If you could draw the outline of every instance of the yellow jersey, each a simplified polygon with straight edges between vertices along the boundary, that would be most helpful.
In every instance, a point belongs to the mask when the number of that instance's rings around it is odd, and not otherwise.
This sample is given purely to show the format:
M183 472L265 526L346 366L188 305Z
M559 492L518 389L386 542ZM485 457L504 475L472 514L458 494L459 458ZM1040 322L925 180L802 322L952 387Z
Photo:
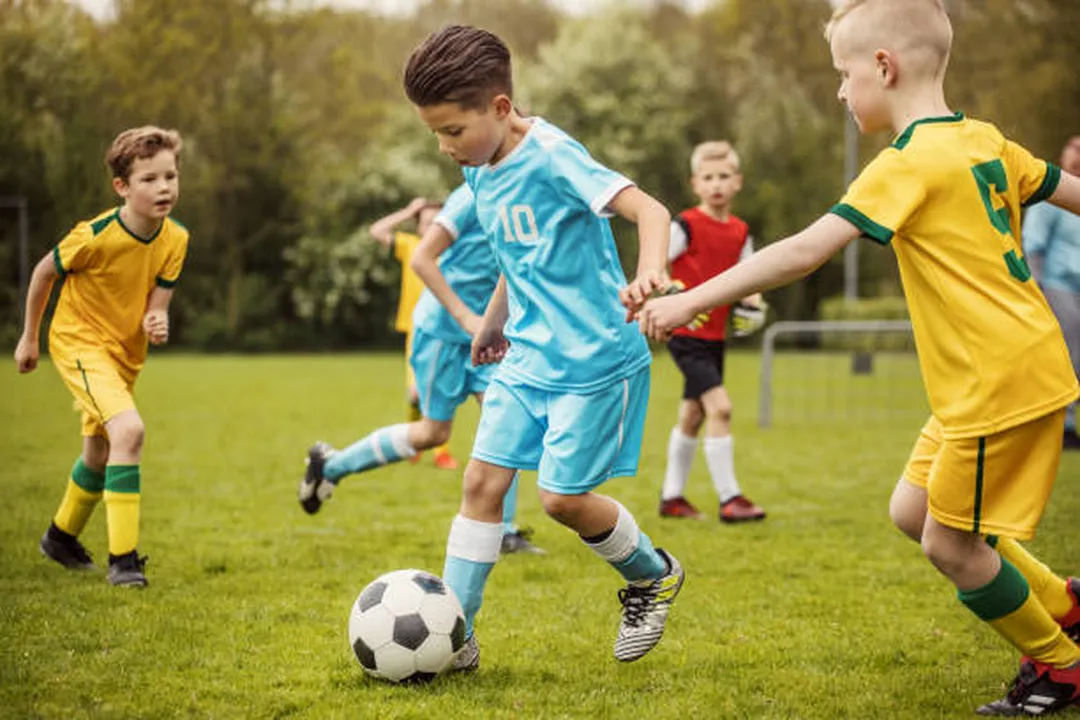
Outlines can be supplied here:
M399 301L395 324L395 329L400 332L405 333L411 332L413 311L424 289L423 283L412 269L410 264L412 255L420 241L420 237L410 233L399 232L394 234L392 249L395 257L401 265L401 280Z
M138 372L144 364L147 352L147 337L142 327L149 294L155 286L171 288L178 280L186 253L189 235L187 228L167 217L153 238L141 238L130 231L120 218L119 209L112 209L89 221L79 223L52 251L53 260L63 284L50 327L49 346L51 351L63 353L87 347L102 348L121 365L132 372Z
M994 126L957 115L919 120L903 132L864 169L832 212L852 223L875 242L893 245L912 322L923 378L933 414L941 421L946 439L990 435L1041 417L1072 402L1079 392L1061 330L1023 259L1020 229L1021 207L1044 200L1055 191L1061 171L1005 138Z

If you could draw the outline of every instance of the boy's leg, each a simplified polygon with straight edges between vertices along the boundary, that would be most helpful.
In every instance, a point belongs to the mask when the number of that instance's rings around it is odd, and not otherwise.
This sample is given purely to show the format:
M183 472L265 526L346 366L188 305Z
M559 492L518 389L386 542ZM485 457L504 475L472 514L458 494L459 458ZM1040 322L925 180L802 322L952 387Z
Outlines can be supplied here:
M549 426L543 440L544 452L540 462L538 483L545 511L559 522L574 530L592 550L613 566L629 583L619 594L623 607L623 618L614 648L615 658L629 662L644 656L662 637L670 606L682 586L684 573L676 559L653 545L650 538L641 530L628 510L612 499L591 492L609 478L632 475L636 472L649 392L649 369L644 370L591 395L551 395L548 402Z
M703 519L704 515L685 498L685 489L698 443L697 436L704 418L704 412L697 398L684 398L680 405L678 422L670 433L667 451L667 463L661 495L660 512L661 517L679 517L697 519Z
M143 423L137 411L133 408L108 419L105 426L109 437L110 451L105 473L104 500L106 509L109 552L109 580L113 585L141 587L148 583L143 572L145 560L137 554L141 511L141 453L145 432Z
M711 388L702 395L701 401L705 411L705 438L703 443L705 456L712 480L720 502L719 518L722 522L731 523L762 520L767 513L744 496L737 480L734 466L733 439L730 427L732 404L726 390L721 384ZM722 369L722 351L719 362Z
M71 569L95 569L89 554L77 539L82 532L97 503L101 500L105 484L104 472L108 455L108 443L102 435L95 434L84 437L82 454L76 461L69 477L63 498L50 526L40 541L40 550L49 558ZM93 422L84 415L84 425Z
M929 512L922 535L923 550L934 565L956 585L960 601L1020 650L1030 668L1022 672L1017 685L1007 698L979 710L993 714L1039 706L1039 712L1056 710L1080 698L1080 648L1067 637L1014 564L994 550L981 536L987 534L1027 539L1033 535L1053 486L1061 451L1060 438L1064 415L1064 410L988 437L943 441L932 466L927 488Z

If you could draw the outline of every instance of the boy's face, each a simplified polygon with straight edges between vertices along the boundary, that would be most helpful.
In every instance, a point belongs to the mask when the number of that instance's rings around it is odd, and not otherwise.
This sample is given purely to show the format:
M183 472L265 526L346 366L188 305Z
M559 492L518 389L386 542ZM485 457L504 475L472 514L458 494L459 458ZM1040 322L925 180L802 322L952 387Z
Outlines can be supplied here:
M420 117L438 138L440 151L462 166L480 166L488 163L504 141L506 134L506 119L513 104L505 95L498 95L486 106L480 109L464 109L459 103L449 102L417 108Z
M178 199L179 191L179 176L175 154L171 151L163 150L148 158L137 158L133 163L127 180L120 178L113 178L113 189L123 198L132 212L145 218L162 219L167 216Z
M691 179L692 189L703 204L715 210L722 210L727 208L742 186L742 176L729 159L704 159L699 164Z
M1074 137L1068 142L1063 151L1060 162L1060 167L1073 175L1080 176L1080 135Z
M830 44L834 66L840 75L841 82L838 92L838 99L845 104L862 133L870 133L890 129L891 125L884 92L886 79L884 71L875 53L859 47L848 39L853 29L846 18L834 33Z

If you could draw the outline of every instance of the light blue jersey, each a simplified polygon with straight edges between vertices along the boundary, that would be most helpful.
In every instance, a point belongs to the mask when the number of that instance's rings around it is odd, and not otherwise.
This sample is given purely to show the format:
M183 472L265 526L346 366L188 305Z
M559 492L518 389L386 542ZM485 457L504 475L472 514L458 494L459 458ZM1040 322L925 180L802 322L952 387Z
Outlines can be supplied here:
M482 317L497 283L499 274L491 248L477 219L475 201L467 185L463 184L451 193L435 221L445 229L453 239L453 243L439 256L439 267L449 286L470 310ZM470 344L471 338L433 294L429 289L425 288L413 312L413 327L421 329L429 336L450 342Z
M1041 259L1041 277L1037 278L1041 287L1047 289L1080 294L1080 217L1047 202L1042 202L1031 207L1026 211L1022 232L1025 254Z
M618 300L618 292L626 283L609 223L607 204L633 182L596 162L582 145L542 119L535 118L522 142L497 164L464 169L465 177L475 196L478 220L493 247L499 267L508 284L509 318L504 332L511 346L497 373L500 378L548 391L587 393L626 379L649 365L652 356L636 324L625 322L626 311Z

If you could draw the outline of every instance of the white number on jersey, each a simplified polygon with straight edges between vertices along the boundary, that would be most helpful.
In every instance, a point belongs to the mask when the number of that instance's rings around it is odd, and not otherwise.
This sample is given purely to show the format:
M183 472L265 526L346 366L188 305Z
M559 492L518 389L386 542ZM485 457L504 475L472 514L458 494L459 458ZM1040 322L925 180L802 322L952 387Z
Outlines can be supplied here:
M532 208L528 205L515 205L509 208L509 212L505 206L499 209L499 215L508 242L519 242L525 244L537 244L540 240L538 228Z

